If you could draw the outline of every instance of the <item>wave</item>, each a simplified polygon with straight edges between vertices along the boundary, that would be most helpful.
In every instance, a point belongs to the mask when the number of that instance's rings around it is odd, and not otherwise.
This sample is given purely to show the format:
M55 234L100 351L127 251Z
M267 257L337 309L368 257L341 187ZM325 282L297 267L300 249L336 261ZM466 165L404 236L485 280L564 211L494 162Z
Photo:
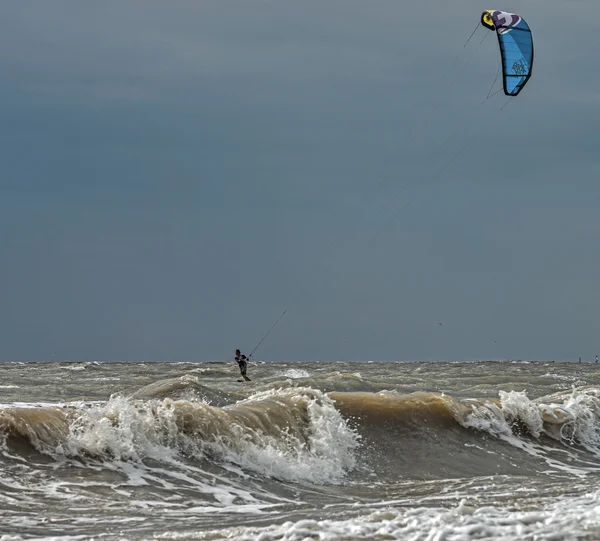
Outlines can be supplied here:
M161 399L167 398L174 399L178 399L199 400L205 403L217 406L221 406L235 402L236 399L230 394L201 385L197 376L187 374L183 376L162 380L150 384L138 390L129 396L131 399L138 400Z
M524 392L499 392L500 400L496 402L473 403L471 412L460 420L465 426L485 431L495 436L506 435L529 435L537 439L542 435L570 445L579 445L600 457L600 389L592 387L584 387L567 392L561 392L531 401Z
M600 390L588 386L530 401L525 392L499 391L499 398L484 400L467 399L459 400L441 393L418 392L404 395L393 392L367 393L330 393L340 411L367 443L367 460L376 471L389 478L439 478L502 474L523 475L532 473L566 472L577 475L599 470L600 446Z
M393 426L397 429L404 427L421 427L435 425L440 426L459 425L488 433L495 436L509 434L526 435L538 438L543 435L568 443L578 443L593 451L600 451L600 389L592 387L583 387L572 391L558 393L535 400L530 400L525 392L509 391L499 391L499 398L486 400L464 399L458 400L442 393L419 392L403 395L393 392L368 393L364 392L350 393L332 392L329 396L334 399L338 408L348 417L360 419L364 424Z
M557 472L583 475L600 467L600 389L587 386L533 400L524 392L500 391L498 399L457 399L441 393L420 392L402 395L395 391L371 392L325 392L305 387L266 390L241 400L234 394L214 390L200 384L194 375L154 382L129 396L114 395L104 403L83 403L54 407L0 409L0 429L5 446L16 445L23 454L23 443L55 459L73 456L83 461L169 461L187 459L232 466L246 472L287 481L333 484L349 480L437 479L459 477ZM354 374L349 381L359 380Z
M292 369L288 369L274 376L272 380L267 383L269 388L274 389L288 386L314 388L326 393L337 392L376 392L385 388L385 384L373 383L363 378L360 373L352 373L354 374L336 372L323 374L311 374L305 370Z
M12 438L22 442L27 442L41 452L52 449L69 435L69 424L68 417L62 409L49 407L50 408L8 408L0 411L0 428L4 446L8 438Z
M307 389L288 389L258 393L250 398L222 407L186 400L160 399L143 400L114 396L105 404L76 408L9 408L0 413L0 425L6 444L12 439L25 439L38 451L57 458L64 457L92 458L116 461L141 461L148 459L171 462L178 453L186 457L231 463L266 476L293 481L309 481L319 483L336 483L356 465L354 451L358 445L358 436L349 429L329 397L319 391ZM176 392L180 389L171 382L163 382L155 388L160 395L169 386ZM145 393L153 394L147 387Z

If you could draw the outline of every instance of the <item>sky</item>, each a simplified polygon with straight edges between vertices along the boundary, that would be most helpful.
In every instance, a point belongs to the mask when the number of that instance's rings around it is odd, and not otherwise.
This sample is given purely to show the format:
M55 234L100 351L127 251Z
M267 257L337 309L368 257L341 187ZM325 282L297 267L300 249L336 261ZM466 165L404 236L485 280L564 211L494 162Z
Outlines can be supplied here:
M596 0L511 0L493 6L474 1L251 0L55 2L23 0L5 5L0 20L0 285L0 360L228 360L236 347L249 352L268 334L254 355L258 360L363 360L590 359L600 351L600 66L597 43L600 6ZM509 99L501 92L486 100L500 64L496 35L480 27L468 43L484 8L519 12L531 26L535 45L534 75L518 97Z

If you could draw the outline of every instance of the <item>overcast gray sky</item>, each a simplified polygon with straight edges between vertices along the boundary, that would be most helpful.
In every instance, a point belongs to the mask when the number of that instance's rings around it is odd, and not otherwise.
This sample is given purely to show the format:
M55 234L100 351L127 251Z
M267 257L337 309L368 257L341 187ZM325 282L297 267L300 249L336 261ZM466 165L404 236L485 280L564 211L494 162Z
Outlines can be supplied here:
M257 357L268 360L572 359L593 357L600 349L600 67L598 56L599 4L596 0L515 0L489 5L472 0L399 2L389 0L124 1L82 2L21 0L4 4L0 21L0 249L0 360L227 360L236 346L250 351L285 308L290 309L259 348ZM463 50L484 8L519 12L532 28L536 50L533 78L519 96L509 102L502 92L483 103L496 74L500 58L495 35L481 27Z

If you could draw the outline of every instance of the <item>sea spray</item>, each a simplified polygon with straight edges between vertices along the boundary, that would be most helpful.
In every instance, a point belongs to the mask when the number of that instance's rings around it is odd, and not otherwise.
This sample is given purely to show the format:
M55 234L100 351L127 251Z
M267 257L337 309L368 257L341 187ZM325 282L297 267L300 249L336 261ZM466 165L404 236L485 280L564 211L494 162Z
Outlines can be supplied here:
M204 403L169 399L140 401L114 395L107 403L72 412L69 430L55 447L53 454L139 461L149 458L165 461L178 453L199 458L206 455L214 459L229 461L249 470L275 478L298 481L303 480L320 483L337 483L356 465L355 451L358 446L358 437L335 408L333 400L319 391L301 388L261 392L247 399L223 408L214 407Z
M352 470L356 463L355 452L359 444L358 435L348 427L344 419L334 406L333 400L323 393L311 389L297 388L299 389L271 390L259 393L235 406L241 408L255 404L275 403L286 411L305 411L308 417L299 425L306 431L299 437L298 425L290 423L276 436L262 432L260 438L249 439L243 449L236 451L231 448L223 449L228 459L247 468L275 478L291 481L308 481L325 484L339 482L347 472Z

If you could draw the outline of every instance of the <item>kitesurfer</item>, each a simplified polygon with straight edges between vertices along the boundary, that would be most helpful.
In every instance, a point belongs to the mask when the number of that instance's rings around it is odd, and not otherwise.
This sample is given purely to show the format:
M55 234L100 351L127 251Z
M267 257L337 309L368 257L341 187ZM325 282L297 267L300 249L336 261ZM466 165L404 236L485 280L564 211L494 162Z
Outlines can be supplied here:
M249 377L246 374L247 369L247 365L249 358L242 354L241 353L240 349L236 349L235 354L235 361L237 362L240 369L240 372L245 381L251 381Z

